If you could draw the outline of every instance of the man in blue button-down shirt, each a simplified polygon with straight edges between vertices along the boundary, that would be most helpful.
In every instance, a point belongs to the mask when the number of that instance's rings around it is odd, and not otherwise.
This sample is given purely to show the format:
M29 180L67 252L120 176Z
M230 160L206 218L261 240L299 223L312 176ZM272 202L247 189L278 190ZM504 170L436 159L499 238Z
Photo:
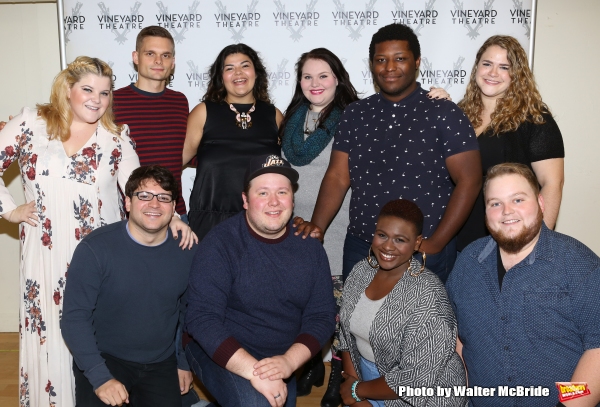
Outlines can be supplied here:
M537 180L531 170L525 165L508 163L497 165L489 170L484 187L487 225L491 236L480 239L468 246L460 255L447 283L447 290L457 318L459 339L457 346L467 369L469 387L479 386L496 389L492 397L470 397L471 406L555 406L559 401L555 382L587 382L592 394L564 402L564 406L596 406L600 401L600 302L597 295L600 285L600 258L578 240L547 229L542 220L544 205Z

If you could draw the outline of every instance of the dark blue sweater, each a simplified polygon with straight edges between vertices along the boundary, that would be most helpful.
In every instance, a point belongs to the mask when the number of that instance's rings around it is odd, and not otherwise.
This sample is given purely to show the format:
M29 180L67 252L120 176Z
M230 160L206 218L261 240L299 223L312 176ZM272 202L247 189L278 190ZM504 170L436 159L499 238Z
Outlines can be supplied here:
M127 361L146 364L161 362L176 352L175 341L177 326L183 323L186 303L184 295L186 291L190 267L197 245L191 250L183 250L178 247L179 241L172 238L170 231L165 242L157 246L144 246L134 241L129 235L126 228L127 221L122 221L97 229L85 238L75 250L68 272L61 325L62 334L78 365L95 389L107 381L113 378L99 352L103 352ZM184 355L178 355L178 368L189 370Z
M271 240L260 237L249 228L244 211L214 227L201 242L190 272L189 301L186 327L188 332L218 364L224 367L235 352L242 347L257 359L283 354L295 343L301 343L307 346L314 356L333 334L335 326L335 306L328 260L321 243L313 238L303 239L288 232L292 225L288 224L286 233L280 238Z

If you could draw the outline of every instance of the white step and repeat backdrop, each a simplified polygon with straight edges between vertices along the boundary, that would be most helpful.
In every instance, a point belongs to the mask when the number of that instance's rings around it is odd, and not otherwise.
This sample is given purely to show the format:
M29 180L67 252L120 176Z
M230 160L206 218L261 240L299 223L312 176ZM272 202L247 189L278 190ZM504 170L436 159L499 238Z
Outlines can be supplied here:
M80 55L99 57L111 65L115 75L115 86L119 88L136 81L137 75L131 57L137 33L145 26L162 25L172 33L176 44L176 67L170 87L187 95L191 109L200 101L206 90L209 66L223 47L229 44L243 42L257 50L261 55L269 73L271 99L282 112L287 107L295 85L294 66L301 53L320 47L327 47L342 60L355 87L364 97L374 93L372 77L369 70L368 49L372 34L385 25L396 22L411 26L420 39L422 54L419 80L423 87L437 86L445 88L456 102L463 96L478 47L491 35L500 34L515 36L531 56L533 16L532 0L218 0L105 0L101 2L64 0L64 35L67 63Z

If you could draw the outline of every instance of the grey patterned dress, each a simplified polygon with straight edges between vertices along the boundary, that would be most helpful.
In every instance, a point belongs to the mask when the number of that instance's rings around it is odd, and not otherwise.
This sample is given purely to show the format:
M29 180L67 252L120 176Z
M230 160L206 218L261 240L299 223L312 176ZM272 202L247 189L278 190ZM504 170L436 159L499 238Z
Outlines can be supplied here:
M376 366L390 388L397 392L399 386L422 387L433 388L435 393L437 386L448 388L466 385L466 377L463 363L455 350L457 330L456 321L444 287L439 279L430 270L426 270L414 278L407 271L388 295L375 317L370 329L369 338L374 353ZM350 334L350 320L354 309L361 295L374 278L376 270L370 267L365 259L357 263L345 283L340 316L341 320L340 350L349 352L355 369L360 376L360 357L354 337ZM464 397L404 397L401 399L385 401L385 407L414 406L463 406L467 404ZM410 268L419 269L421 264L412 259Z

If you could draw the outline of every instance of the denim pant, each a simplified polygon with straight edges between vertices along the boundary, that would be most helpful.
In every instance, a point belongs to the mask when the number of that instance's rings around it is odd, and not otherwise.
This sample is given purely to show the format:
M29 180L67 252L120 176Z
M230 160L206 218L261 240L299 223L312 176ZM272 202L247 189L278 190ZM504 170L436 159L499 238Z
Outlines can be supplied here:
M360 362L361 376L363 381L368 381L376 379L381 376L374 362L372 362L362 357L361 358ZM384 407L384 400L375 400L367 399L373 407Z
M248 380L217 365L196 342L192 341L187 346L185 350L186 356L190 367L221 407L271 407L266 398L254 388ZM296 381L293 374L287 383L288 395L284 407L296 407Z
M176 358L174 354L164 361L151 364L141 364L122 360L102 352L102 357L106 360L106 365L114 378L123 384L129 394L129 406L134 407L181 407L182 403L180 392ZM104 403L97 397L91 384L74 361L73 368L76 390L76 407L107 407Z
M445 283L454 265L456 258L456 238L453 238L443 249L441 252L434 254L427 254L426 259L426 267L437 275L443 283ZM355 264L368 256L369 250L371 243L365 241L360 238L347 234L344 242L343 261L343 268L342 272L344 281L345 281ZM422 255L416 252L415 258L422 263Z

